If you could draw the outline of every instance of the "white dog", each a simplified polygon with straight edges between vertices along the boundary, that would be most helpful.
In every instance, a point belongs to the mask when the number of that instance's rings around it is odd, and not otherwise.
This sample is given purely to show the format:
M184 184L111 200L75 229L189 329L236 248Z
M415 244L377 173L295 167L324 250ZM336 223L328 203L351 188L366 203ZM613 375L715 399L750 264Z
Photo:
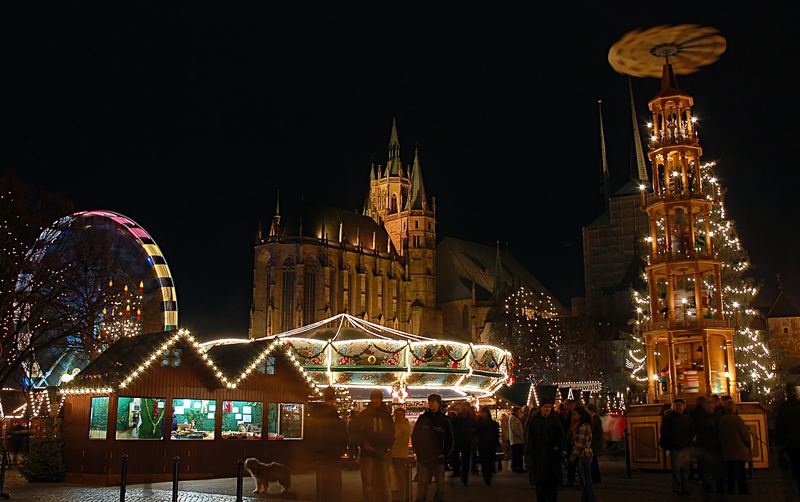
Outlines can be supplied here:
M252 493L273 493L268 489L272 483L277 483L280 487L279 493L283 493L290 488L291 482L291 473L288 467L282 464L276 462L264 463L255 458L248 458L245 462L244 466L254 479L255 485L255 489Z

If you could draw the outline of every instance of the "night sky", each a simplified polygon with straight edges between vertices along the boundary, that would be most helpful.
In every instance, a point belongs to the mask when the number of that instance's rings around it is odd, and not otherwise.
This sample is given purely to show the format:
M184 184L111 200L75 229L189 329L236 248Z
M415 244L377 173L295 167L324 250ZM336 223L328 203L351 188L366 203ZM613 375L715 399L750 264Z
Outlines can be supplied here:
M764 284L762 303L775 297L775 274L781 272L792 301L800 307L800 185L795 148L800 137L800 108L794 75L800 44L796 31L797 12L752 10L751 3L670 3L670 15L657 14L651 1L632 8L564 3L564 11L493 9L433 9L392 2L390 10L343 9L343 5L293 8L262 2L259 11L252 6L132 8L113 1L103 8L56 4L45 9L21 2L3 15L6 34L2 115L5 127L0 169L11 169L25 180L68 196L78 209L112 209L135 219L156 238L175 276L182 324L200 336L246 334L251 299L253 239L259 219L269 221L279 186L284 207L299 203L300 198L360 210L367 189L370 160L385 163L391 117L397 115L404 162L410 162L414 145L419 145L427 193L437 198L438 233L491 244L500 239L563 303L584 292L580 228L598 217L600 160L596 99L603 99L612 188L619 188L629 177L632 145L626 80L607 65L608 48L628 30L662 24L695 23L719 28L729 42L721 61L677 82L694 96L705 160L717 160L719 179L728 188L727 207L751 256L754 276ZM646 122L646 101L657 91L657 80L634 81L640 122Z

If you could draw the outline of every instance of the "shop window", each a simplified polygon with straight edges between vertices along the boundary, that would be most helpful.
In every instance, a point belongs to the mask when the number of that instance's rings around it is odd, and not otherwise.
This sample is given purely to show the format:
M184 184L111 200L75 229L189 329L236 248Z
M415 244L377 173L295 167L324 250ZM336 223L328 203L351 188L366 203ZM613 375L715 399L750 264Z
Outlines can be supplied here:
M166 406L166 398L118 397L116 431L116 440L158 440L163 439L163 424Z
M275 375L275 357L271 356L260 362L258 366L258 370L260 374Z
M261 402L238 401L224 401L222 415L222 437L226 439L249 439L254 440L261 439L262 435L262 427L263 405Z
M89 427L89 439L107 439L107 434L108 410L109 399L108 397L93 397L91 400Z
M171 439L184 440L213 440L215 428L216 401L212 400L180 399L173 399L173 414L171 432Z
M279 408L279 416L278 433L279 439L290 440L299 439L303 438L304 405L292 403L280 403Z

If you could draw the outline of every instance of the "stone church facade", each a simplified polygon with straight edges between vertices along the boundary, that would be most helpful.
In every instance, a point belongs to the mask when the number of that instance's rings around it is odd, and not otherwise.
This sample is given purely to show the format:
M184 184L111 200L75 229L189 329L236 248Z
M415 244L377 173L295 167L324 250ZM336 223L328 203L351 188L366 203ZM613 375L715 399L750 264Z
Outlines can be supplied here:
M449 336L478 342L489 306L487 300L499 277L507 284L526 284L533 290L548 293L510 254L506 262L517 266L501 267L492 250L483 245L450 238L443 239L437 256L437 228L435 199L429 199L425 191L419 151L415 151L411 165L402 163L396 123L392 124L386 165L371 166L370 187L361 213L318 204L304 204L298 214L282 215L279 202L268 230L259 228L255 246L254 284L249 335L254 338L272 335L310 324L344 312L389 327L431 337ZM438 275L441 266L444 277Z

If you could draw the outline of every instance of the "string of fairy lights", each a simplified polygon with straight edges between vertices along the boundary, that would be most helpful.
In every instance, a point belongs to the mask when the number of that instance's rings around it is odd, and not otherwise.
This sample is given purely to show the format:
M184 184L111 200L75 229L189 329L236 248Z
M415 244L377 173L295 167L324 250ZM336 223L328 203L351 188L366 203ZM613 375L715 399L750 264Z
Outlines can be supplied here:
M528 378L534 383L539 383L550 379L555 369L559 366L561 358L560 352L562 333L559 316L551 298L547 295L533 292L524 286L521 286L506 296L504 303L506 340L501 340L514 355L518 369L516 373Z
M709 217L700 216L696 217L697 246L695 251L703 251L706 235L706 222L710 230L708 234L712 241L712 248L721 264L722 307L726 318L735 320L736 331L734 340L736 368L740 389L747 389L754 396L769 400L776 383L775 363L762 331L750 327L751 321L758 313L750 307L758 291L753 280L744 276L750 266L750 261L737 233L735 222L727 217L724 201L725 191L713 173L716 163L708 162L701 166L702 190L707 200L712 202ZM646 366L646 347L642 337L635 333L630 338L630 346L626 356L626 365L632 380L641 383L648 381ZM641 291L632 291L632 298L637 317L635 323L638 328L651 321L649 287ZM666 245L664 221L660 219L657 223L657 249L664 249ZM716 286L708 276L703 281L702 287L712 299L716 293ZM695 315L699 315L699 306L692 304L694 295L686 295L692 298L682 298L683 307L695 307ZM694 290L694 279L686 276L686 291ZM712 316L718 313L716 307L709 302L708 314ZM642 241L652 244L652 236L647 236ZM643 274L645 285L648 279L647 274ZM651 258L647 253L647 264Z

